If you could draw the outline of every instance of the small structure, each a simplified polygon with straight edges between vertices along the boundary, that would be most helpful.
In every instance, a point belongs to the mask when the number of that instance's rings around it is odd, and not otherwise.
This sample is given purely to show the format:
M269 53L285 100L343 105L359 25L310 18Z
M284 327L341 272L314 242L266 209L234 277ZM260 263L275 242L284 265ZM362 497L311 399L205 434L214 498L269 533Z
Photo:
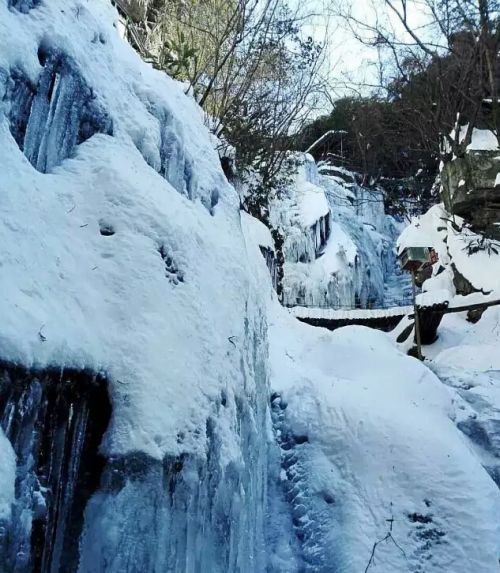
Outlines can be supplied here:
M430 265L433 265L438 259L436 251L431 247L407 247L400 253L399 258L402 270L409 272L415 273Z
M407 247L400 253L399 258L401 266L403 270L411 273L412 279L412 285L413 301L415 321L415 331L417 346L417 356L419 360L423 359L421 351L421 339L419 313L416 302L416 273L421 270L436 263L438 259L438 255L434 248L430 247Z

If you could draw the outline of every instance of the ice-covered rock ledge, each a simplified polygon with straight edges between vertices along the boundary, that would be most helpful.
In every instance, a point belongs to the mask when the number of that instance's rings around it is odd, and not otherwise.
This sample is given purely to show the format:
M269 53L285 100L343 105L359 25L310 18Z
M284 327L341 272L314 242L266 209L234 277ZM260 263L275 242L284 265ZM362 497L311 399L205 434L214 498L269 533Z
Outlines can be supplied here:
M187 97L177 83L143 63L113 27L117 14L107 1L52 0L48 2L0 0L0 8L0 358L2 362L0 401L2 426L18 456L18 476L23 474L9 522L8 509L13 487L11 463L0 464L2 534L0 538L0 561L12 570L67 571L263 571L269 432L266 320L261 287L248 267L235 190L226 183L196 103ZM89 468L73 452L81 437L97 432L94 417L82 414L80 394L71 392L49 421L42 416L48 388L92 384L96 377L109 394L113 413L99 449L106 459L94 498L91 488L77 501L72 487ZM33 427L57 437L62 458L56 460L34 439L16 441L13 436L30 434ZM45 469L59 467L68 486L63 498L56 497ZM1 437L2 455L11 460L12 452Z

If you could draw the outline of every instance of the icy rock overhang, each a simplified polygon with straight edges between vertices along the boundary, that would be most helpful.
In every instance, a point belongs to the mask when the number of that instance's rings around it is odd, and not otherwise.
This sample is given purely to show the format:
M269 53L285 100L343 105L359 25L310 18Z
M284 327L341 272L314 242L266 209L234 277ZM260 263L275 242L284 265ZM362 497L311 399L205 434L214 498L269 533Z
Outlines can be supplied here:
M200 138L196 126L201 123L201 112L196 103L183 95L180 86L163 74L142 63L132 49L122 41L116 28L117 12L106 2L98 2L91 7L74 2L43 3L36 0L11 0L0 7L0 107L9 119L11 132L19 146L34 167L44 173L51 172L67 158L77 156L77 146L96 134L105 134L132 142L149 166L162 176L180 193L192 200L199 200L212 213L219 200L221 189L226 186L221 172L210 168L214 152L209 138ZM211 170L211 176L200 178L197 174L205 169ZM199 147L205 147L205 153L198 154ZM178 121L181 115L191 121Z
M63 53L41 46L38 51L39 62L43 69L40 75L37 85L32 85L29 79L19 71L14 71L8 80L3 100L11 105L8 114L10 122L10 130L19 147L33 166L42 173L47 173L73 154L76 147L97 133L113 135L112 121L80 74L77 65Z
M19 11L23 13L27 13L34 8L40 4L41 0L8 0L8 7Z
M55 0L38 4L27 14L0 2L0 237L2 252L0 280L0 357L17 363L89 368L108 372L113 398L113 421L105 453L116 454L137 450L159 459L172 450L203 451L203 433L195 434L194 428L203 428L213 400L225 386L230 392L240 385L243 376L252 381L252 376L240 371L241 361L251 363L255 329L262 329L262 301L247 265L236 194L224 177L197 104L169 77L144 64L113 26L117 12L105 1L88 2ZM181 447L176 440L176 432L188 420L192 427ZM57 153L45 153L42 146L50 141Z

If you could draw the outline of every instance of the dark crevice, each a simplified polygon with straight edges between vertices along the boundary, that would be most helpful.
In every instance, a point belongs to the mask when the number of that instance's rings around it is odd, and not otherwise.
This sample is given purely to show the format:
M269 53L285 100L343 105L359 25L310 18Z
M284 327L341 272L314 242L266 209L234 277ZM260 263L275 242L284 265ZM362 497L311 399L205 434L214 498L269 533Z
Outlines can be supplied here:
M10 9L14 9L22 13L28 13L31 9L35 8L41 4L41 0L8 0L8 6Z
M102 375L86 370L57 368L31 369L1 361L0 366L0 422L15 451L17 459L16 484L16 499L11 523L4 541L0 543L0 556L11 571L46 573L70 572L77 570L79 541L83 525L84 512L87 502L98 487L105 461L99 453L99 447L111 415L111 405L108 397L106 380Z
M100 234L103 236L112 236L115 234L115 230L112 224L109 223L103 220L99 220L99 226Z
M8 114L11 132L18 145L33 166L42 173L47 173L67 158L72 156L76 147L97 133L112 135L113 131L111 119L81 75L75 62L63 53L42 45L38 51L38 59L43 68L37 85L33 86L23 73L17 70L11 72L4 98L10 105Z
M177 285L184 282L184 273L179 269L177 264L174 259L170 251L166 245L162 244L159 248L158 251L165 264L165 275L171 284Z

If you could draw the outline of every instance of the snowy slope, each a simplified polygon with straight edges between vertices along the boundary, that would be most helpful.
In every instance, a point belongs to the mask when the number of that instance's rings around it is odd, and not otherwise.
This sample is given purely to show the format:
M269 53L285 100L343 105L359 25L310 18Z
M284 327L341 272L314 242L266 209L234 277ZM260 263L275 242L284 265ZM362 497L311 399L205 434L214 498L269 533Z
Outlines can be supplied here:
M383 573L426 572L466 573L472 571L491 573L497 568L500 545L500 492L481 464L482 460L453 422L464 402L445 386L423 365L397 351L385 334L360 327L346 327L332 333L297 323L286 317L277 309L271 323L271 343L272 387L279 395L275 405L283 412L277 430L288 437L282 455L284 489L291 495L296 535L300 537L307 571L353 573L367 569L375 542L381 540L369 570ZM386 538L392 524L392 538Z

